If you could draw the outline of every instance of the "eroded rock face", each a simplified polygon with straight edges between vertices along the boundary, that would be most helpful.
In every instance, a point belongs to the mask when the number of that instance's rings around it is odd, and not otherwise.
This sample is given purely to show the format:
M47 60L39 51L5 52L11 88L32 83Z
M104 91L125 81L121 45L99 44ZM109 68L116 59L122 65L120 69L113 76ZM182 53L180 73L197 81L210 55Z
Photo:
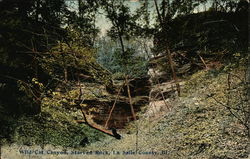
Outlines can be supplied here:
M85 112L87 112L87 115L91 116L92 119L94 123L100 125L100 126L104 126L108 118L109 114L114 102L114 98L110 101L105 101L89 100L83 102L87 105L84 109ZM116 103L115 107L113 111L110 119L108 123L108 128L116 128L121 129L128 124L127 123L133 120L130 106L128 98L122 98L124 99L119 99ZM136 113L140 111L142 106L146 105L148 103L148 99L142 98L137 101L134 100L133 106Z
M125 85L122 90L117 101L116 102L117 92L111 94L105 87L100 84L88 83L84 83L81 85L82 93L82 99L76 99L76 103L81 103L82 108L90 120L95 124L100 126L104 126L108 118L110 112L116 100L115 108L114 108L107 126L111 129L111 127L120 129L127 125L127 123L133 120L129 99L127 91L127 86ZM137 78L130 81L130 90L132 98L132 103L134 110L136 114L140 111L142 107L148 104L149 100L148 96L150 91L150 85L149 78ZM116 86L118 90L122 85L118 84ZM83 118L80 115L79 119ZM122 83L121 81L117 83ZM74 89L79 89L78 87Z
M129 80L129 83L131 95L132 97L143 96L148 96L151 89L151 83L149 79L151 77L147 76L149 77L137 78L136 78ZM122 95L126 96L127 97L128 97L127 88L126 84L123 88Z

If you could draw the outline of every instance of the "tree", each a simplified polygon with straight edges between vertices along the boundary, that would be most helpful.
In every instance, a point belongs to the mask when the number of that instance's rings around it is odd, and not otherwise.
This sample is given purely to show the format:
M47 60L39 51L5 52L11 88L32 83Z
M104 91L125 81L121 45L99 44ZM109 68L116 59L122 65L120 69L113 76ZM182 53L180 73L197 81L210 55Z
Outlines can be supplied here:
M65 36L65 30L61 28L63 21L63 17L66 13L65 10L67 10L63 0L54 0L56 1L48 0L44 1L38 0L11 0L13 1L2 0L0 3L0 16L2 19L0 23L0 67L1 71L0 78L2 86L0 92L0 100L7 112L12 112L13 114L28 113L35 114L40 112L40 103L39 98L41 94L39 90L32 86L32 79L34 78L38 79L38 81L46 83L50 77L44 71L39 64L38 57L43 56L44 52L49 49Z
M72 31L77 32L78 36L76 39L72 39L71 37L68 37L70 41L74 40L74 43L77 43L82 46L87 47L93 47L96 36L99 31L95 26L96 14L99 6L97 5L99 4L94 1L86 0L77 0L77 3L78 9L70 13L67 17L67 26L69 31Z
M126 48L124 41L124 38L128 40L129 40L133 33L134 28L137 27L133 24L135 24L135 20L132 16L132 15L128 6L126 6L123 2L125 1L114 1L112 0L108 1L104 0L100 3L106 13L106 17L111 21L112 25L111 29L108 33L108 35L114 39L118 39L119 40L121 49L117 49L115 53L115 57L118 64L124 68L124 75L127 87L127 90L129 98L132 115L135 121L137 119L136 118L134 110L130 93L129 82L128 80L129 76L129 66L134 64L131 63L133 56L134 52L132 49Z
M177 78L173 63L169 46L168 41L166 37L166 35L168 28L168 24L173 17L177 11L177 8L173 6L175 6L175 1L171 3L172 2L168 1L162 0L161 7L161 12L158 5L157 0L154 0L155 6L157 12L158 20L159 21L162 34L165 37L160 37L161 44L163 48L164 50L165 48L165 54L167 55L169 64L172 72L172 76L175 82L178 94L180 97L180 87ZM171 6L172 4L172 8Z

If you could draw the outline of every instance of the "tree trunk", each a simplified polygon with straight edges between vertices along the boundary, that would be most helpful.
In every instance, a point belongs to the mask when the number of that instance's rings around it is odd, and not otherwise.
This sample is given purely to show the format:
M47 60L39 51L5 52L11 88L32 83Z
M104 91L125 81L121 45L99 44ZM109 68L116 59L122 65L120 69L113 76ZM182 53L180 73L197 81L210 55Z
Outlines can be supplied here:
M166 55L168 58L169 63L171 70L173 79L174 79L176 85L177 93L178 91L178 96L180 96L180 86L177 79L176 73L174 68L173 61L171 55L171 53L169 47L167 43L169 41L165 40L164 39L166 46L166 50L165 48ZM167 18L161 16L160 12L158 7L157 0L154 0L155 5L157 12L158 18L160 22L160 25L165 36L166 31L167 32L165 28L167 27L164 26L165 22L164 22ZM165 14L164 16L166 16ZM165 1L164 2L165 4Z
M65 66L64 71L64 79L66 83L68 78L67 68Z
M127 94L128 92L130 106L132 115L134 120L136 120L136 116L134 110L132 102L132 97L131 96L129 84L128 77L127 76L125 77L127 88Z
M82 4L81 0L78 0L78 9L79 15L82 19Z
M125 49L122 37L121 33L119 33L119 40L121 45L123 57L125 54Z
M160 24L163 24L162 18L158 7L157 0L154 0L155 5L158 17L158 18L160 22Z
M114 102L109 114L108 118L105 124L105 128L107 128L109 120L110 120L112 113L115 107L117 101L119 97L121 91L125 83L125 81L123 84L119 89Z
M180 87L177 77L174 67L174 66L171 54L169 49L168 47L166 53L167 51L167 53L169 64L171 68L173 78L175 82L177 91L178 92L178 96L180 96Z

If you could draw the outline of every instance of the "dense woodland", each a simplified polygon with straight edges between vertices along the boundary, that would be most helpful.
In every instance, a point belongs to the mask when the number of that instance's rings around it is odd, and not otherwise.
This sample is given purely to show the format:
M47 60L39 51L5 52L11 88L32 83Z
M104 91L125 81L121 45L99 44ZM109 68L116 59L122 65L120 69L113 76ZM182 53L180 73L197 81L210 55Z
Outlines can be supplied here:
M101 149L106 146L100 146L106 142L110 145L105 148L134 149L138 151L153 147L157 150L166 148L169 152L169 158L236 158L249 158L250 115L249 92L250 71L248 49L248 0L142 0L138 1L118 0L0 0L0 145L16 143L22 145L38 145L42 146L50 145L74 148ZM138 147L138 131L142 133L148 131L143 137L152 143L165 140L169 145L154 146L149 143ZM130 142L135 142L136 148L126 147ZM162 103L158 111L156 105Z

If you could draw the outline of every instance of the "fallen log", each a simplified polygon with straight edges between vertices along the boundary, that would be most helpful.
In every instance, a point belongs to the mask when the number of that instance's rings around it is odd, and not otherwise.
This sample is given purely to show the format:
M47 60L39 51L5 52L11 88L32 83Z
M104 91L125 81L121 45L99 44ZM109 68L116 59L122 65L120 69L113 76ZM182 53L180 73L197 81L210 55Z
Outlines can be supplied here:
M84 124L92 128L105 134L115 138L117 139L121 139L121 135L119 135L115 130L114 132L114 128L110 130L113 130L111 131L110 131L103 129L97 127L92 125L87 122L83 120L76 120L76 122L80 124Z

